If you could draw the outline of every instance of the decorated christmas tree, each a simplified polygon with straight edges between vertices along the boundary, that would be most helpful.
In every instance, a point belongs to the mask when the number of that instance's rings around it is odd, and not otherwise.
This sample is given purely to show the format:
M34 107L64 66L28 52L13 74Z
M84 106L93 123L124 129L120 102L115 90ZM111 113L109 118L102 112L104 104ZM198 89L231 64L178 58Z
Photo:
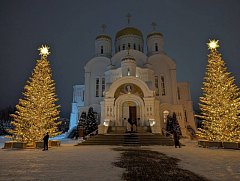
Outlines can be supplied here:
M203 123L203 128L199 128L197 135L202 139L213 141L230 141L235 142L240 141L240 122L239 118L240 112L240 92L238 87L234 83L234 77L230 76L230 73L228 72L223 59L222 60L221 55L217 50L218 46L218 41L212 40L208 45L210 52L208 56L208 60L207 69L203 84L203 95L200 99L200 104L201 113L200 117L204 120Z
M82 112L80 118L78 122L77 129L77 134L79 134L80 129L83 129L85 131L86 123L86 121L87 117L86 112ZM86 135L86 134L84 131L84 135Z
M90 134L91 133L97 129L97 124L96 119L94 115L93 109L91 106L88 111L87 118L85 126L85 132L86 134Z
M52 75L50 66L49 62L47 58L50 53L49 51L49 47L43 45L40 49L39 47L41 59L36 61L37 63L32 73L32 75L27 82L24 88L24 93L23 91L24 99L19 99L19 103L16 106L16 111L13 115L14 121L12 122L13 128L10 132L12 133L12 139L17 141L28 142L39 141L43 139L43 138L47 131L51 137L58 135L57 126L61 123L56 121L59 117L59 113L58 108L60 107L55 104L57 100L55 92L55 84L52 79Z

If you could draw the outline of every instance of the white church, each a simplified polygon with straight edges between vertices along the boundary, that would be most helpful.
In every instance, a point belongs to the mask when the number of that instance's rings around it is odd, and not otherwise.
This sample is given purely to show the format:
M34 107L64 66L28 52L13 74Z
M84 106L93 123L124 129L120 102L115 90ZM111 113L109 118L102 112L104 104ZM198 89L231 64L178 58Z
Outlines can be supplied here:
M128 121L129 119L137 121L137 130L150 132L156 134L163 134L163 129L165 128L167 115L171 114L175 111L183 136L189 137L188 127L196 131L194 115L189 86L188 82L177 82L176 73L176 63L165 52L163 48L164 41L161 33L154 30L148 34L145 41L142 33L138 28L128 26L118 31L115 36L114 43L110 36L104 33L97 36L95 40L95 56L87 62L84 68L85 72L85 81L84 85L73 85L73 95L72 110L70 120L70 129L76 126L83 111L87 112L91 106L97 114L99 119L98 134L106 134L110 132L120 133L124 133L130 129ZM144 52L146 46L147 52Z

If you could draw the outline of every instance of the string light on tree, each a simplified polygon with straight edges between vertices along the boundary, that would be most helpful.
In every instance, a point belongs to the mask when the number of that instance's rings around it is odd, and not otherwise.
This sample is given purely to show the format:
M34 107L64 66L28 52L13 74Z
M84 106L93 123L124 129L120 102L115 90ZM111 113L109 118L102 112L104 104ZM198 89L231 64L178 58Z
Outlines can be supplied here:
M204 79L202 90L203 90L203 95L200 99L200 104L201 114L200 116L203 120L203 128L199 128L198 136L203 139L213 141L224 141L239 142L240 140L240 102L240 89L236 86L234 77L230 76L230 73L228 72L223 59L217 49L219 47L218 40L210 40L207 44L210 51L208 57L208 61L206 73Z
M56 98L55 91L55 84L52 79L52 75L49 61L47 59L50 53L49 51L50 47L41 45L43 46L39 48L41 59L37 61L36 65L29 80L25 86L23 94L25 98L19 99L19 103L16 107L16 112L12 115L14 119L13 123L13 129L9 131L13 134L12 139L19 141L28 142L41 141L44 135L48 132L51 137L58 135L57 127L61 122L56 122L59 117L58 107L55 103L58 99Z

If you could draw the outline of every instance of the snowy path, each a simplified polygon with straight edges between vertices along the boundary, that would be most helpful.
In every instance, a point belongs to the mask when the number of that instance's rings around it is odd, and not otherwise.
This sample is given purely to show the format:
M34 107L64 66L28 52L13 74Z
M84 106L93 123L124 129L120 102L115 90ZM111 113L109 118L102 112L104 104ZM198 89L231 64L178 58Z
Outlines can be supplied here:
M75 140L65 140L61 147L50 148L50 150L45 152L37 149L31 150L8 150L0 149L0 181L17 180L24 181L22 180L59 181L77 180L98 181L116 181L121 180L121 176L124 170L120 168L113 166L112 162L116 161L120 156L120 152L111 150L117 146L74 146ZM240 180L240 150L207 149L197 147L195 141L183 140L183 143L187 145L181 149L167 146L160 146L142 147L145 148L161 152L173 157L181 159L179 165L183 168L205 177L211 180L232 181Z
M157 146L151 147L147 147L145 148L160 152L173 157L180 159L179 165L183 168L187 170L191 171L199 175L205 176L207 178L211 180L222 181L240 181L240 150L215 149L201 148L197 146L197 141L183 140L182 141L186 146L180 148L158 147Z
M119 153L110 149L110 147L104 146L74 146L70 144L56 148L52 148L48 151L34 150L0 150L0 181L16 180L21 181L26 180L57 181L66 181L70 180L73 181L86 180L90 181L95 180L105 180L103 181L121 180L122 169L112 165L113 160L116 160L119 155Z

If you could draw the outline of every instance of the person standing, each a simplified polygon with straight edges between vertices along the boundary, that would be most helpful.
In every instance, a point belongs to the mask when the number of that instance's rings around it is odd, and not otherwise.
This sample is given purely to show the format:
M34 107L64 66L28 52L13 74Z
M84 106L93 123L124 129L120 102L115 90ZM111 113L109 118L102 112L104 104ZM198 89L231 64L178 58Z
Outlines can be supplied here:
M48 150L48 144L49 136L48 132L47 132L43 139L44 143L44 146L43 151Z
M173 132L174 144L176 149L178 145L179 148L181 148L180 141L179 143L180 137L180 136L176 130L174 130Z

